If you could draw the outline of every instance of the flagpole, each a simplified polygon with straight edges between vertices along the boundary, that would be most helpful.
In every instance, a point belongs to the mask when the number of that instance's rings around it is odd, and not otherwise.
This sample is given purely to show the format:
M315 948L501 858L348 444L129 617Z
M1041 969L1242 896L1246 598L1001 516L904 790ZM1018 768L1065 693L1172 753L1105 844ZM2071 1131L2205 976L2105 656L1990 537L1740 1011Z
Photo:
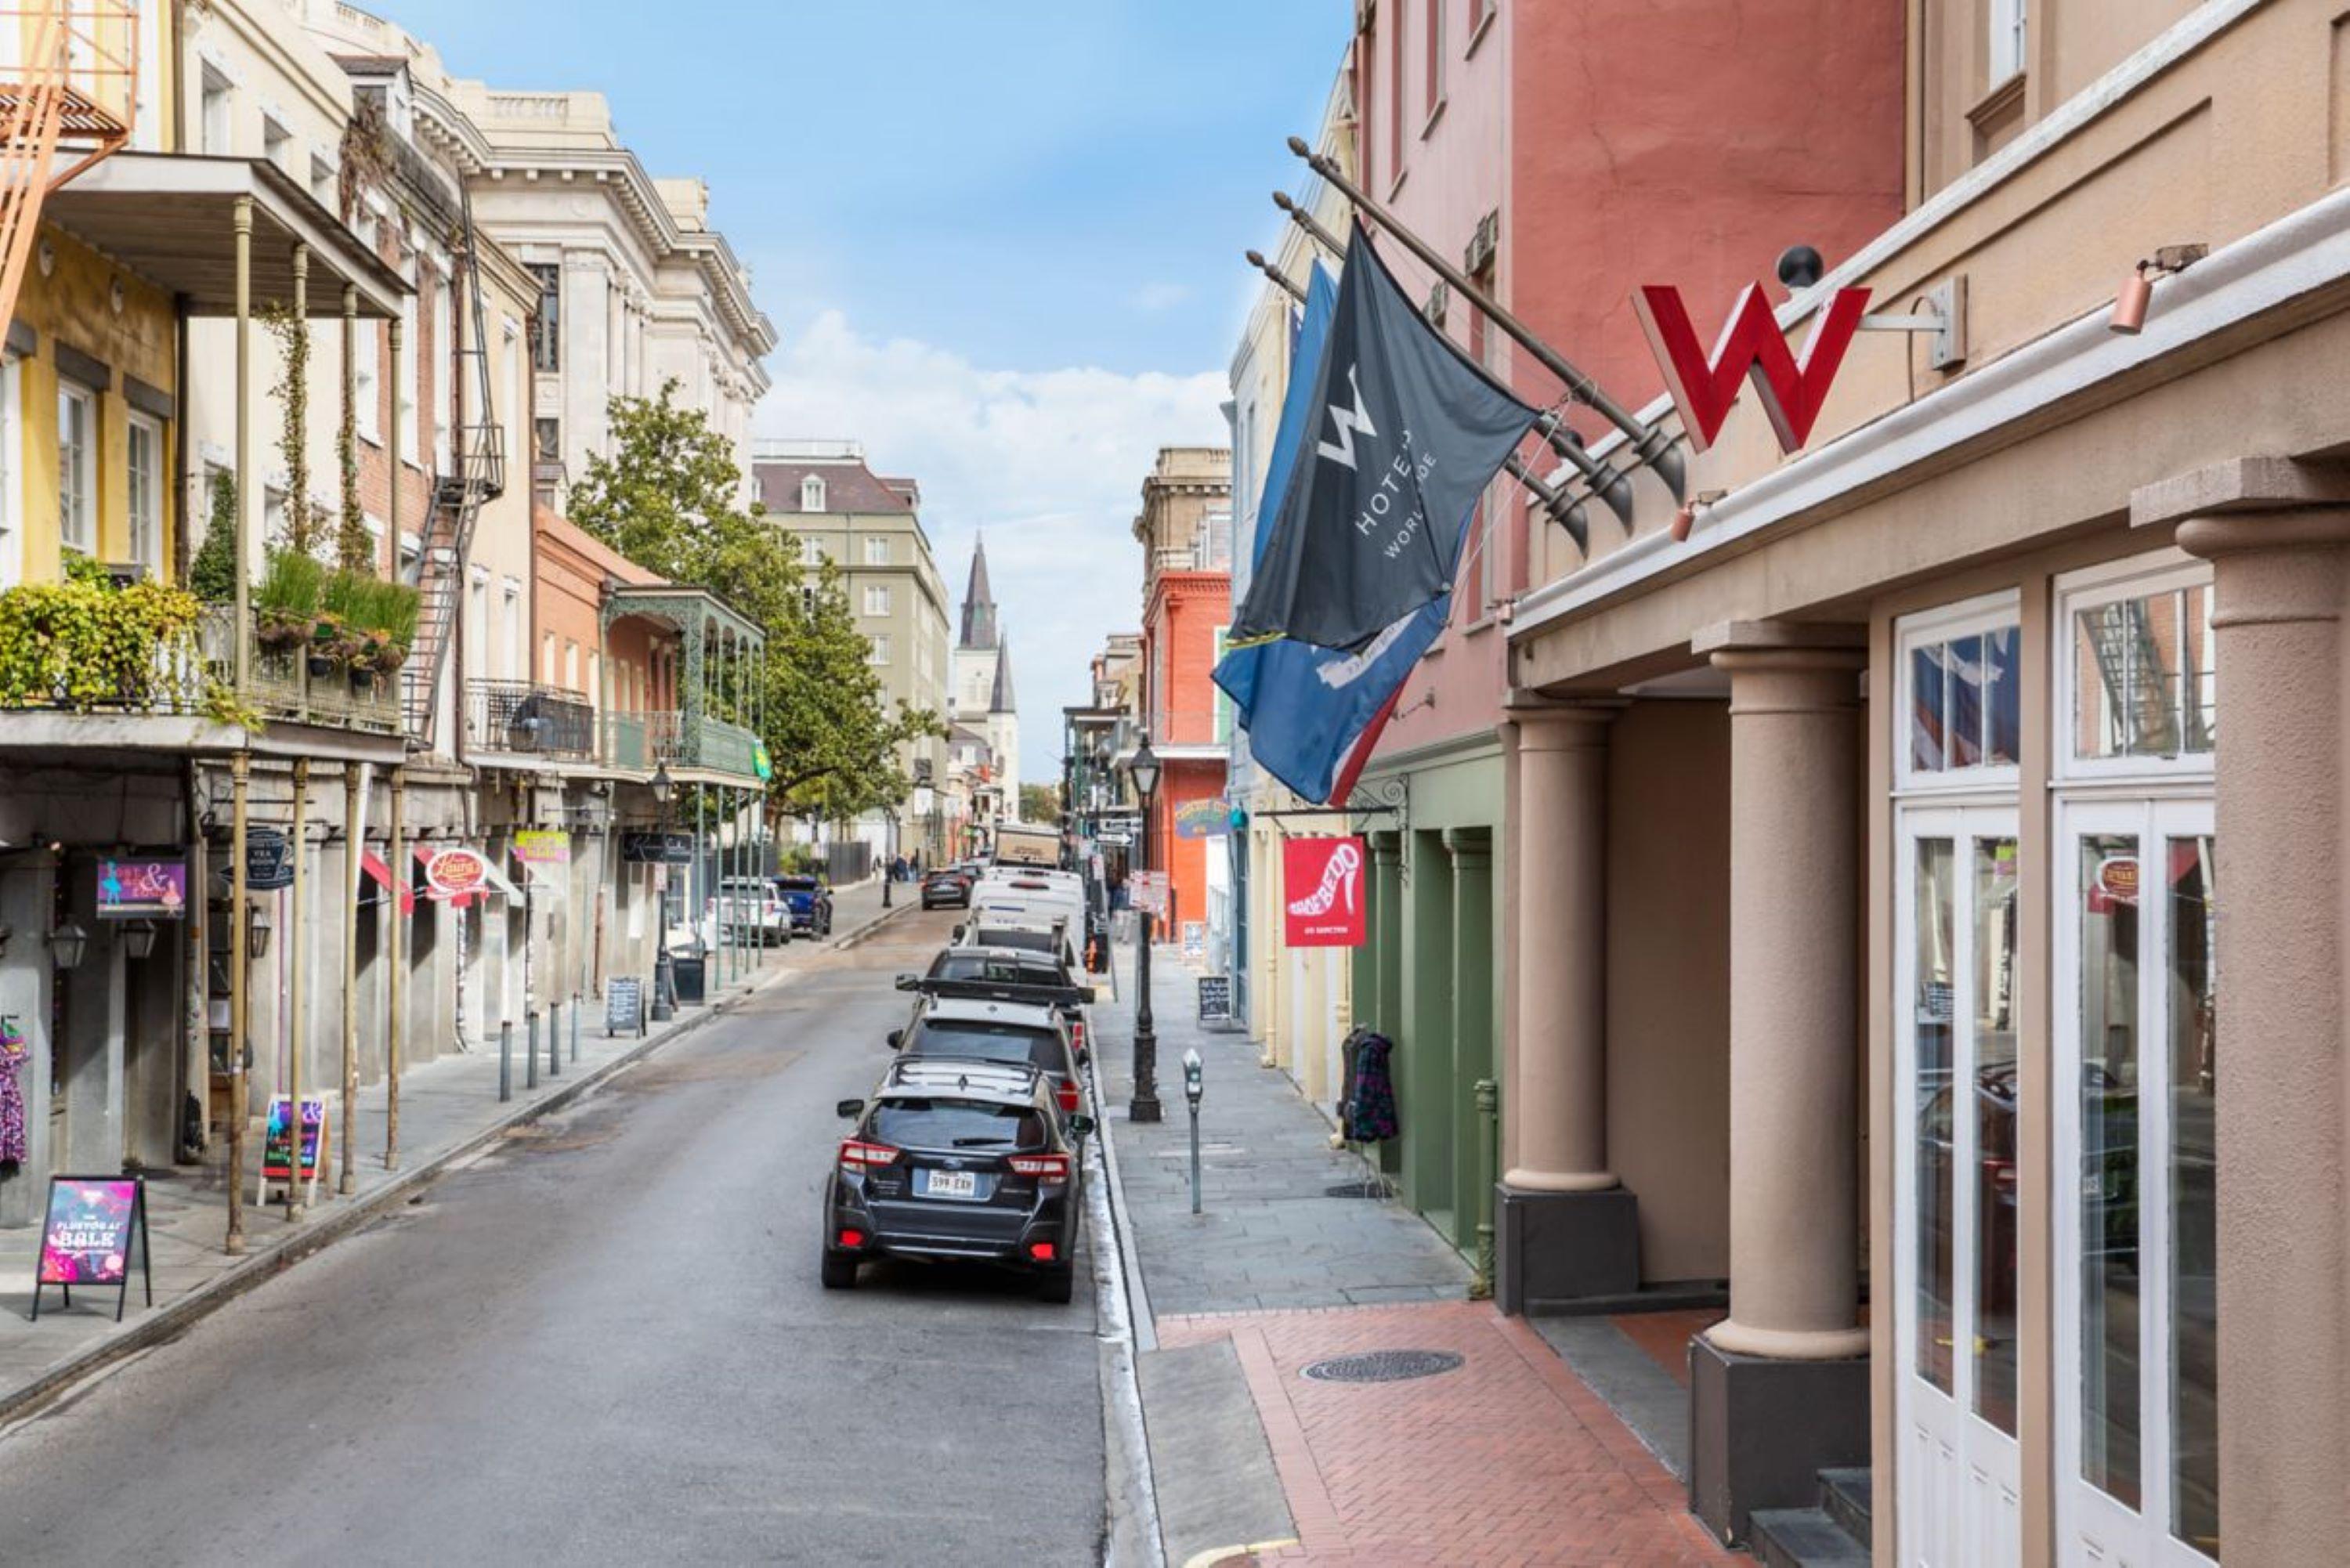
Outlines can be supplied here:
M1548 514L1569 533L1578 548L1587 552L1587 526L1579 507L1512 453L1503 460L1503 468L1540 500ZM1256 250L1246 251L1246 259L1300 306L1306 302L1306 292Z
M1594 457L1555 412L1546 412L1534 431L1565 461L1576 469L1596 495L1628 530L1631 524L1633 507L1627 476ZM1314 241L1335 257L1343 257L1344 251L1335 236L1284 192L1275 190L1273 201ZM1569 523L1560 517L1580 547L1586 547L1587 529L1578 523ZM1473 307L1483 298L1471 288L1466 292Z
M1627 437L1642 462L1655 470L1679 500L1684 496L1686 480L1679 456L1673 449L1673 438L1659 426L1645 425L1620 406L1594 381L1543 341L1512 314L1478 289L1455 267L1346 177L1334 160L1315 152L1302 138L1289 138L1288 148L1354 204L1358 212L1391 234L1462 296L1483 310L1492 321L1555 374L1570 390Z

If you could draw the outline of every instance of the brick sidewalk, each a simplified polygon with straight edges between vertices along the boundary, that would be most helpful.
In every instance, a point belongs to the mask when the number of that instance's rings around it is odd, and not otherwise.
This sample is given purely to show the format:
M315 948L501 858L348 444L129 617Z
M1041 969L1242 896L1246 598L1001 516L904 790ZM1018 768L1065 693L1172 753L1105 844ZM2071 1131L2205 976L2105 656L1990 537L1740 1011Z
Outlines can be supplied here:
M1297 1528L1297 1544L1263 1549L1251 1561L1360 1564L1621 1564L1627 1568L1747 1561L1712 1543L1688 1511L1685 1490L1532 1330L1482 1303L1444 1303L1165 1317L1158 1324L1162 1344L1179 1346L1228 1336L1239 1356ZM1307 1380L1302 1368L1327 1357L1392 1349L1448 1351L1463 1357L1460 1368L1406 1382L1355 1384Z

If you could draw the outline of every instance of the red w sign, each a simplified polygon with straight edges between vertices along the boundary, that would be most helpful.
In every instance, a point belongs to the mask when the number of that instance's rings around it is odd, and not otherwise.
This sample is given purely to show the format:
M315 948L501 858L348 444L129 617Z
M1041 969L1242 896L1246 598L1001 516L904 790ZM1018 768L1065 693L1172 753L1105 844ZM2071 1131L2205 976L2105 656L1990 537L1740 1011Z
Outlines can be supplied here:
M1712 443L1737 396L1741 377L1751 378L1783 450L1793 454L1804 445L1870 296L1867 288L1837 289L1817 320L1800 364L1791 353L1758 283L1743 289L1710 358L1703 355L1677 288L1647 285L1634 292L1634 306L1695 449L1702 452Z

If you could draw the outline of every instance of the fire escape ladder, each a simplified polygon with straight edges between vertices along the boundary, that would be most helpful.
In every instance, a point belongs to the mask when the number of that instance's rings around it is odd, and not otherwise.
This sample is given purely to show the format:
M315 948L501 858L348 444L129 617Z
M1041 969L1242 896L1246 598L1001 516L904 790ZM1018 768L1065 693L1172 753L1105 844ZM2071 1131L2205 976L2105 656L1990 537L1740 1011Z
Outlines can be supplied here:
M0 10L0 29L13 24L32 38L22 63L0 80L0 331L12 320L47 194L128 142L137 80L136 8L127 0L49 0ZM60 153L72 157L60 167Z
M425 532L415 569L420 598L417 642L402 669L403 728L417 748L430 752L434 742L442 680L454 638L472 537L483 505L504 493L505 452L502 429L495 419L481 271L469 191L462 187L463 234L455 254L464 279L463 292L471 329L456 332L456 410L452 469L434 477Z

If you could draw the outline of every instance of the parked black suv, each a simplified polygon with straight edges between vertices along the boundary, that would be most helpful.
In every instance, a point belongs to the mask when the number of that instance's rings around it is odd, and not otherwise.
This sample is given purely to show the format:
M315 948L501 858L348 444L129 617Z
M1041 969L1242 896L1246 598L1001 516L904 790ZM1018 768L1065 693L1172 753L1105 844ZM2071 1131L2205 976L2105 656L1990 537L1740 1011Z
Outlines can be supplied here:
M839 1147L827 1188L820 1276L826 1289L853 1288L859 1262L869 1257L980 1261L1030 1273L1043 1300L1070 1302L1083 1215L1083 1166L1079 1139L1092 1127L1088 1117L1059 1115L1048 1077L1026 1064L932 1057L899 1059L871 1100L843 1100L838 1110L856 1124Z

